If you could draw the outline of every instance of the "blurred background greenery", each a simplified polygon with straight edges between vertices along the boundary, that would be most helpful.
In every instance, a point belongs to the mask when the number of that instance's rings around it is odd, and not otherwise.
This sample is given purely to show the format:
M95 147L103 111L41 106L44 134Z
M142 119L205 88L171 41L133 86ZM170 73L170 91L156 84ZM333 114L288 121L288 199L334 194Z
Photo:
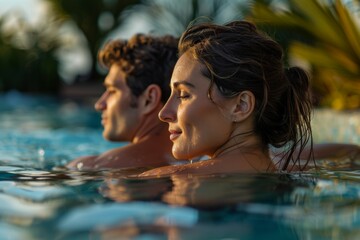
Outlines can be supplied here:
M281 43L286 52L286 62L290 65L296 64L304 67L310 72L312 79L312 88L317 106L338 109L356 109L360 107L360 55L359 0L353 0L182 0L178 1L168 0L41 0L14 1L0 0L0 92L15 91L51 94L60 96L72 89L79 89L72 94L85 95L91 85L97 92L106 72L97 65L96 57L98 51L105 42L114 38L127 38L138 32L150 33L158 35L167 34L179 36L192 21L212 21L218 23L225 23L235 19L249 19ZM33 21L34 15L39 15L38 20Z

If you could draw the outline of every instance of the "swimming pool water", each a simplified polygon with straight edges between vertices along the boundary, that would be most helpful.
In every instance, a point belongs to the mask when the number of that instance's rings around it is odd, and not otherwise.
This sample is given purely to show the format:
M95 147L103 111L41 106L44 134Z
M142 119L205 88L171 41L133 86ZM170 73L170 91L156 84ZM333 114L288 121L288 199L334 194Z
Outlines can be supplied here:
M247 174L197 175L139 179L133 175L142 169L126 169L115 171L98 171L90 172L68 171L60 166L79 156L100 153L119 144L109 143L102 139L99 115L89 106L70 101L60 101L46 97L32 97L21 95L5 95L0 98L0 239L162 239L360 239L360 174L359 169L350 164L348 159L328 160L320 163L320 170L299 174ZM359 126L355 117L342 119L339 113L337 123L329 111L318 111L318 115L313 124L326 121L320 117L332 116L327 121L331 124L330 133L324 132L323 123L317 127L314 134L317 141L325 141L330 138L359 144L357 131ZM343 124L346 119L352 119L350 126L352 133L340 129L334 124Z

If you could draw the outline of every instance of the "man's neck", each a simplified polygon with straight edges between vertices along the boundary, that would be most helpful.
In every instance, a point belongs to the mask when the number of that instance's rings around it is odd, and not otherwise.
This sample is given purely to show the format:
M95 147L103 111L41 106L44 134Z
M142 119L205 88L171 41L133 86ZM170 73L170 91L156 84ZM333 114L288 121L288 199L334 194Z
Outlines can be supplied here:
M132 143L138 143L145 140L149 138L166 136L164 137L169 138L168 134L169 136L168 128L166 123L160 121L157 117L155 118L151 118L147 117L141 124L132 141Z

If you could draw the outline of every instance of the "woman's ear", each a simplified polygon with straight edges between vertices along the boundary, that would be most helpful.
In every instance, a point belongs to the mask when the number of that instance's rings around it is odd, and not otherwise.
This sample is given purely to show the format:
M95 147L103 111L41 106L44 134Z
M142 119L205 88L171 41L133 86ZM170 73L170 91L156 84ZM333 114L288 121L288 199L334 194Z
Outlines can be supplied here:
M151 84L146 88L140 97L140 105L142 109L144 114L147 114L151 112L158 107L161 101L161 94L162 94L161 90L159 86L155 84Z
M246 119L253 113L255 106L255 97L253 93L249 91L243 91L238 95L237 95L235 100L235 104L232 111L232 118L233 122L240 122Z

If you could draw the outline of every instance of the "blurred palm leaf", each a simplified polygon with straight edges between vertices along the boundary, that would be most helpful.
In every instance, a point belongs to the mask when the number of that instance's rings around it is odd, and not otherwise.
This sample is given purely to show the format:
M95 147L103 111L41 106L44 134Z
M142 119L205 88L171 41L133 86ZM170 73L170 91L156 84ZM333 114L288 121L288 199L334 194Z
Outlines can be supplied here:
M287 0L287 9L280 9L260 1L255 0L251 14L251 19L259 25L264 27L268 26L275 27L279 30L286 31L297 29L303 34L302 39L296 38L289 35L288 40L290 58L296 58L304 60L309 63L312 69L312 85L315 92L321 97L320 104L324 106L329 106L339 109L360 107L360 28L354 13L350 12L341 0L328 1L326 2L319 0Z
M124 13L123 17L125 25L133 25L133 20L132 16L136 15L144 19L150 31L156 34L171 34L175 36L180 36L184 31L193 21L202 22L209 22L224 23L236 19L242 19L245 12L249 10L249 0L184 0L179 1L159 0L145 0L131 7ZM238 11L236 6L241 5L241 11Z

